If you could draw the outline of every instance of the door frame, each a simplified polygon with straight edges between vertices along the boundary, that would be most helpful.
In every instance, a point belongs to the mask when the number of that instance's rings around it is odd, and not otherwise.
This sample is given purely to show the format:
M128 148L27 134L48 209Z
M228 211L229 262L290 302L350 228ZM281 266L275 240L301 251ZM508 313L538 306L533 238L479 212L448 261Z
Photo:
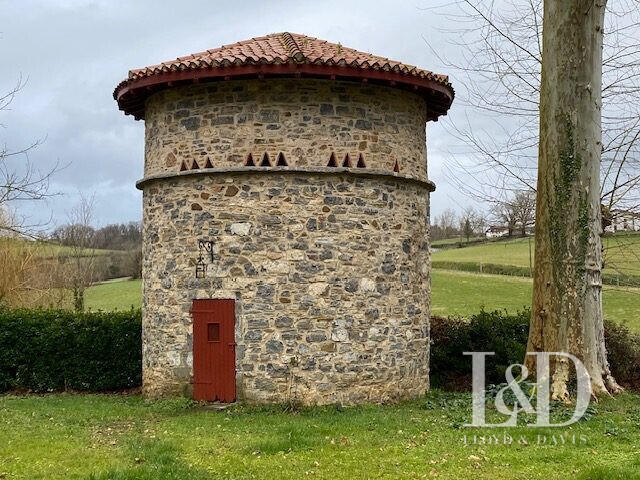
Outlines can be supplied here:
M235 299L209 298L205 299L193 299L190 311L192 319L192 343L193 363L192 372L193 396L194 400L217 401L225 403L235 402L237 397L236 376L237 371L235 334L236 330ZM222 351L219 355L221 364L217 366L211 365L212 359L201 358L202 355L214 355L211 344L219 344ZM219 340L209 340L209 325L219 323ZM223 377L210 377L211 382L196 382L202 373L213 375L217 372L223 373ZM202 372L198 369L201 361L208 362L209 366ZM208 326L197 325L202 323Z

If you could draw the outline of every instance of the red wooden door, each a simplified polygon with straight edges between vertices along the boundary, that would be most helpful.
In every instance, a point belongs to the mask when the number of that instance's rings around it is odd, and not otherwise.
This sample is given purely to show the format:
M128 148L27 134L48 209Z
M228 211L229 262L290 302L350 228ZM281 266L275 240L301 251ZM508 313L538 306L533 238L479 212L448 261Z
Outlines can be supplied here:
M236 400L235 367L235 300L219 299L194 300L192 305L193 327L193 352L194 400L232 402Z

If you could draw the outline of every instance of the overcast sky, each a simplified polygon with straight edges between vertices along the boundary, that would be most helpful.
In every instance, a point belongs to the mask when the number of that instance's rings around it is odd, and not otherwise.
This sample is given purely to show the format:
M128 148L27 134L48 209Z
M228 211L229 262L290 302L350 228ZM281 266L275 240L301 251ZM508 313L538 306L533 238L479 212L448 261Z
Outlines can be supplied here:
M141 219L141 194L133 184L142 177L144 123L121 113L112 97L113 88L126 76L129 69L157 63L183 55L274 32L290 31L313 36L450 75L456 89L455 74L444 69L425 42L451 56L456 56L446 32L446 18L433 13L434 0L356 1L290 1L246 0L233 2L184 0L179 1L51 0L0 0L0 92L7 92L21 76L28 81L8 111L1 114L0 143L14 150L40 139L44 142L30 154L30 160L43 170L58 162L67 167L55 175L51 190L63 193L44 204L18 206L34 219L45 220L52 216L54 224L65 223L67 211L78 201L79 192L96 197L96 224L102 224ZM433 216L450 206L457 208L470 202L447 184L443 168L453 138L448 132L446 121L428 124L429 174L439 188L432 196ZM455 102L449 115L453 119L467 115L461 103Z

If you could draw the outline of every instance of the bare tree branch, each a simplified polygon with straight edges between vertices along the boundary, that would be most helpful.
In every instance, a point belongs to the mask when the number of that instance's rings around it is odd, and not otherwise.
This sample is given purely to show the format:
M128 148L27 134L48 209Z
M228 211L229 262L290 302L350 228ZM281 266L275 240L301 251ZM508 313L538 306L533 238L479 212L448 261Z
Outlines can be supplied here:
M461 58L454 61L446 58L429 45L431 50L445 66L461 77L462 90L458 102L470 107L480 119L460 124L449 118L445 121L460 144L452 147L446 169L447 179L468 195L480 200L501 204L510 193L522 190L535 190L537 173L538 129L538 113L542 35L542 0L504 0L498 3L475 0L455 0L444 8L433 7L459 27L448 33ZM613 209L632 210L639 203L640 167L640 2L636 0L609 1L605 31L603 66L603 153L601 167L602 187L602 203Z
M16 214L14 206L17 202L28 201L42 201L57 194L50 191L50 183L53 176L62 168L58 162L53 166L43 171L35 167L30 160L29 154L44 142L44 138L18 150L11 150L4 144L0 149L0 210L7 212L6 218L11 219L11 223L7 221L0 223L0 234L23 235L33 237L38 236L38 231L45 227L47 223L31 223L25 216ZM21 76L16 85L7 93L0 96L0 113L7 111L17 95L26 83Z

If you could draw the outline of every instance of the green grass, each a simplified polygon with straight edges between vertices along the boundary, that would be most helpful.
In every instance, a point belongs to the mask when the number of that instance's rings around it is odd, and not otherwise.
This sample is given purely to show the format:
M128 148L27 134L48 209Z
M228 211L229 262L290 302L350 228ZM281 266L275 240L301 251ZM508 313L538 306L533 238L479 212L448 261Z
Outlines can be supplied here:
M626 393L617 399L605 399L590 411L591 416L568 428L466 428L461 425L470 421L470 394L446 394L434 391L424 399L393 406L328 407L304 409L296 413L287 413L278 407L233 406L224 411L207 410L181 399L151 403L136 396L92 395L0 396L0 477L10 479L92 479L96 480L165 479L369 479L468 478L491 479L640 479L640 397ZM505 433L516 439L524 436L528 444L498 445L464 445L464 437L495 435L502 440ZM576 435L577 444L550 445L552 437ZM547 435L547 445L537 444L538 435ZM494 411L488 411L488 421L498 420Z
M532 280L528 278L478 274L464 272L440 270L432 270L432 314L441 316L456 315L465 317L478 312L483 306L486 310L505 309L512 312L520 311L525 306L531 307L532 291ZM605 317L617 322L624 323L631 329L640 332L640 289L609 287L605 286L603 292L603 305Z
M432 260L437 261L471 262L530 267L530 245L532 262L535 245L533 238L521 238L512 240L495 241L479 245L453 249L444 249L433 253ZM605 272L619 272L640 276L640 234L619 234L611 236L607 236L604 240L606 260Z
M31 248L38 250L38 255L45 258L61 256L67 256L77 254L72 247L65 246L57 244L39 242ZM88 256L103 256L113 254L121 254L123 251L100 249L82 249L80 254Z
M87 290L85 300L87 309L95 310L103 310L107 311L116 310L127 310L131 308L141 308L142 292L141 280L125 280L123 281L113 281L104 283L91 287Z
M2 238L0 241L9 243L17 248L34 251L37 257L42 258L49 258L74 254L73 248L51 242L39 241L30 241L8 238ZM113 254L122 254L122 251L101 249L86 249L81 252L87 255L103 256Z
M505 309L514 312L531 305L532 279L497 275L485 275L463 272L439 270L432 270L432 314L445 316L450 315L468 316L479 312L482 307L488 310ZM86 306L92 310L126 310L132 307L141 308L141 280L126 280L109 282L89 288L86 295ZM604 287L604 311L606 317L618 322L625 323L635 331L640 331L640 289L629 289L613 287Z

